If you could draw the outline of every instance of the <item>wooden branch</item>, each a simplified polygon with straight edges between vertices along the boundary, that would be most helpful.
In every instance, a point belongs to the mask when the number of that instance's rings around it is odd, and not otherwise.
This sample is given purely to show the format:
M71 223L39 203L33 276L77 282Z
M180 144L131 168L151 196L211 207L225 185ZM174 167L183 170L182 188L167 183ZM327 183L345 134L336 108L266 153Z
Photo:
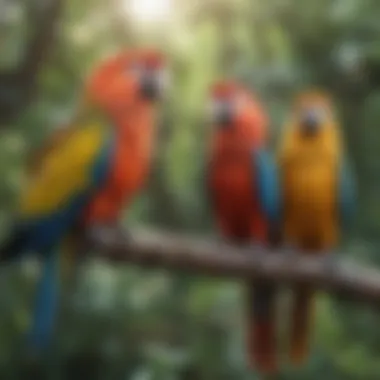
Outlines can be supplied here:
M30 38L25 51L24 58L19 67L20 74L24 77L31 79L35 77L45 59L48 49L52 44L55 36L56 26L62 7L63 0L45 0L42 11L37 16L35 21L35 32Z
M9 123L22 109L28 105L34 91L37 77L41 69L50 48L53 44L56 26L61 11L63 0L46 0L42 9L38 14L35 20L29 20L33 23L34 31L26 45L24 57L16 67L10 70L0 72L0 124Z
M105 233L95 237L90 243L97 249L99 256L111 261L130 263L148 267L160 267L171 270L178 270L201 275L220 277L244 279L256 278L261 279L268 279L278 283L293 284L309 284L320 290L327 291L345 299L368 302L375 305L380 302L380 273L372 268L365 268L349 262L337 262L333 268L327 265L323 257L306 257L298 255L287 255L282 252L268 252L263 250L241 249L222 243L217 243L190 237L181 237L167 233L158 233L143 231L132 231L129 238L120 234Z

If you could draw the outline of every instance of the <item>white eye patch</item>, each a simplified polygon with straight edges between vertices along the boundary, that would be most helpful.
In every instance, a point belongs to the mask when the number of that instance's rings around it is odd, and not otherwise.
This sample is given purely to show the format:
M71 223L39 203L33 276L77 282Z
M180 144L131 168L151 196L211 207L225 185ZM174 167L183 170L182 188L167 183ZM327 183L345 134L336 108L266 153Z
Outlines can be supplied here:
M171 80L169 72L167 69L159 69L155 74L159 89L160 92L165 92L169 88L171 84Z
M328 117L328 111L323 107L316 106L309 109L308 109L307 113L312 117L320 121L320 122L324 122Z
M244 107L245 103L245 99L240 96L236 96L231 98L222 100L220 99L216 100L214 99L208 102L206 106L206 116L208 121L212 122L218 119L218 116L224 113L225 114L227 113L233 115L239 114L240 110Z

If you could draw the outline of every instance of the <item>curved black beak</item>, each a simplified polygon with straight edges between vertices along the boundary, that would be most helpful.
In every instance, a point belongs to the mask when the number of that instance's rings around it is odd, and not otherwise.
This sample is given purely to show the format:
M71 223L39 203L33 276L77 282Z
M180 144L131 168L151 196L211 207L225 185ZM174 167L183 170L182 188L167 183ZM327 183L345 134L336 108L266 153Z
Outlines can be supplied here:
M141 80L140 87L141 85L141 93L144 98L148 100L153 101L158 100L162 98L166 89L166 76L164 79L164 73L158 70L146 73L145 73Z
M314 110L307 110L302 114L301 119L301 127L303 132L307 135L314 135L319 130L322 123L320 118L317 112L314 112Z
M220 102L213 110L211 116L211 120L212 124L225 128L233 124L235 114L233 108L231 104L227 102Z

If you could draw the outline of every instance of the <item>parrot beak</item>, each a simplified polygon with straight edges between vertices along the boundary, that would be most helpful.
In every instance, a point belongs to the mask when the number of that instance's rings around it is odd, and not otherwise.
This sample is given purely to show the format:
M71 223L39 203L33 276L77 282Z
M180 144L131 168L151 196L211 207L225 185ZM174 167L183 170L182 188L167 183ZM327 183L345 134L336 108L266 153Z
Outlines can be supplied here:
M209 112L210 122L215 125L217 125L224 128L229 126L233 123L235 114L234 109L231 103L224 101L215 101L211 103Z
M165 70L161 69L159 70L155 70L145 73L140 82L140 87L141 93L144 98L151 101L159 100L163 97L167 90L169 83L168 73Z
M311 136L316 134L321 127L322 125L322 121L320 115L312 109L305 111L301 117L301 128L305 135Z

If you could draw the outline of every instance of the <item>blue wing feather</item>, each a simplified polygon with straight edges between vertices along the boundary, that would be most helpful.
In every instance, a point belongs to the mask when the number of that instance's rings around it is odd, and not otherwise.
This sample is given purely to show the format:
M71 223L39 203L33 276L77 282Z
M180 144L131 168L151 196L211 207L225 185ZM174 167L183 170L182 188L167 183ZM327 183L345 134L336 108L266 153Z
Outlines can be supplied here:
M341 222L345 225L349 224L355 211L356 199L356 186L353 175L347 162L343 161L340 166L339 171L339 177L338 190L339 192L338 196L339 210Z
M275 163L270 154L263 149L253 151L253 160L255 179L255 185L258 190L259 201L263 211L267 218L272 222L278 222L280 218L281 201L277 169Z

